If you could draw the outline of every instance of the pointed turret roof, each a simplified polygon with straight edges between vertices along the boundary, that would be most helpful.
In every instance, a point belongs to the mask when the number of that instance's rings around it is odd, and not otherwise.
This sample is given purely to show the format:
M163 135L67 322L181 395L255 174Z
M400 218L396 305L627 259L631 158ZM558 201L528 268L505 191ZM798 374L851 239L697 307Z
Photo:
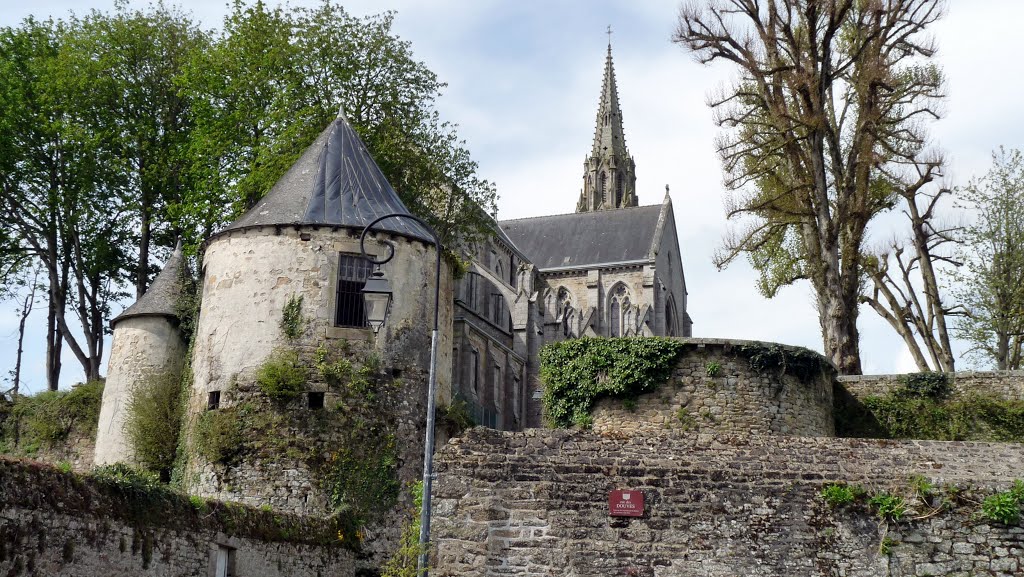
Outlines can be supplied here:
M606 58L603 82L598 110L597 114L592 156L599 157L614 155L621 159L629 158L625 142L621 111L617 91L610 41L609 41Z
M122 312L110 322L112 329L116 323L130 318L142 316L162 316L177 319L179 314L178 307L178 301L182 288L182 272L185 265L181 241L179 240L171 255L165 263L162 269L148 289L136 302Z
M256 205L219 233L247 228L271 225L318 225L362 228L380 216L391 213L409 214L408 210L389 183L344 115L340 113L287 172ZM376 224L373 229L384 230L432 243L432 236L422 225L410 219L391 218Z

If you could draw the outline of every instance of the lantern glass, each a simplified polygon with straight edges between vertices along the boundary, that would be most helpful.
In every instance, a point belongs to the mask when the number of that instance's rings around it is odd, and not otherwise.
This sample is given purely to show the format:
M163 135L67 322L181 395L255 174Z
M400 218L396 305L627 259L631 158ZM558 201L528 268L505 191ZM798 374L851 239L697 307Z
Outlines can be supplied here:
M362 291L364 299L365 309L368 324L376 334L386 321L392 300L391 286L380 269L374 271L368 279Z

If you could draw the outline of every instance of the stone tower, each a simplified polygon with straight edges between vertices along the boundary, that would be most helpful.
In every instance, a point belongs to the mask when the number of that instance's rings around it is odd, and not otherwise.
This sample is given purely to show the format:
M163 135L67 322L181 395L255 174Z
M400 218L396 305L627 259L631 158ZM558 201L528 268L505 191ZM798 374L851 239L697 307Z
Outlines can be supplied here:
M611 46L609 42L606 59L603 82L597 115L592 151L584 163L583 189L577 207L577 212L624 208L637 206L635 187L635 164L626 147L612 59Z
M131 306L111 321L113 338L98 424L94 458L94 464L99 465L134 461L134 456L125 436L124 429L128 405L133 391L157 378L179 379L187 349L179 331L178 302L184 263L180 241L160 273L146 292Z
M400 487L421 475L427 374L431 337L436 249L428 231L412 220L395 218L379 222L366 240L367 252L379 258L394 250L394 259L382 267L394 292L390 315L377 334L366 324L361 291L372 266L360 256L360 231L380 215L409 213L347 120L339 115L256 206L208 240L203 260L202 299L192 358L193 379L185 432L190 458L184 477L192 494L307 514L328 514L334 509L332 489L353 471L368 471L368 447L381 454L395 452L388 462L371 469L385 471L376 482ZM450 403L451 299L441 300L438 368L438 402ZM303 379L300 390L277 397L266 383L274 381L269 367L297 367ZM451 276L446 270L441 273L441 295L451 295ZM224 446L223 438L235 439L236 446ZM288 314L294 322L286 332Z

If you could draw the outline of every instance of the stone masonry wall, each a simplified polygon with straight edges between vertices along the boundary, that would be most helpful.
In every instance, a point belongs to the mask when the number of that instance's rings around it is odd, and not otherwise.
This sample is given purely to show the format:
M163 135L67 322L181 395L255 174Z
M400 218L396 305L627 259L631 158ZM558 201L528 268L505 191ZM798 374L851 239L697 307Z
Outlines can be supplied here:
M1024 371L962 371L951 374L950 384L954 396L968 393L979 394L1009 400L1024 400ZM836 380L854 396L860 400L868 396L882 396L903 386L902 380L907 375L895 374L882 375L840 376Z
M478 428L451 442L439 453L435 491L434 539L438 546L434 576L683 576L694 577L771 576L918 577L922 576L1019 575L1024 569L1024 528L990 524L973 515L979 506L964 499L953 510L926 517L930 511L919 505L908 517L924 517L895 524L881 522L862 506L833 510L818 496L823 485L830 482L860 483L870 491L910 492L910 476L920 474L934 483L960 486L976 501L988 490L1005 490L1024 469L1024 445L909 441L905 442L771 436L672 435L604 437L592 433L532 430L521 433L502 433ZM641 518L611 518L608 513L608 493L615 488L643 491L647 510Z
M686 345L669 381L654 392L626 401L605 398L592 411L594 432L618 432L629 435L647 432L656 434L669 430L700 432L818 436L834 436L832 371L826 368L803 380L791 374L771 370L760 373L752 368L747 358L737 352L741 346L779 347L793 351L798 348L766 343L712 339L678 339Z
M352 577L354 573L353 553L336 543L330 546L302 543L309 535L299 531L290 539L273 538L226 523L214 522L212 513L192 510L182 497L184 506L162 508L145 501L145 495L125 493L119 496L102 491L86 480L34 465L0 459L0 575L58 575L66 577L108 577L214 575L213 566L218 550L222 548L229 552L232 569L229 574L250 577ZM273 514L251 511L254 519L263 516L270 526L277 522ZM146 521L132 520L129 511L150 516Z

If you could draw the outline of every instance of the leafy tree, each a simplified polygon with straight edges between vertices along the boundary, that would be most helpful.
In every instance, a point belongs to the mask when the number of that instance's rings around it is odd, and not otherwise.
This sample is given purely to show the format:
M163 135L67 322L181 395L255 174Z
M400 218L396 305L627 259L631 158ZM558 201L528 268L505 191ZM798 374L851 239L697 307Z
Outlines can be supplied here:
M208 37L186 16L159 3L144 11L132 10L120 3L112 14L92 12L69 37L75 69L84 73L75 76L83 85L79 87L90 107L89 129L102 135L102 146L111 159L116 159L123 177L124 207L131 224L131 245L135 247L134 263L127 272L133 278L136 298L144 293L152 276L157 272L150 262L153 244L169 250L184 231L167 208L180 202L187 187L188 149L192 121L190 103L177 86L188 58L208 47Z
M977 359L994 362L998 370L1021 368L1024 327L1024 157L1020 151L1000 149L993 153L992 167L983 177L971 180L968 185L958 191L967 208L975 214L974 222L964 228L962 258L965 266L955 275L956 285L955 295L966 309L966 315L958 320L954 332L956 336L970 343L972 348L968 353Z
M745 253L761 275L759 289L770 298L782 287L806 278L814 290L825 352L843 374L861 372L857 321L863 271L863 245L867 224L876 215L893 207L901 191L916 189L933 178L941 159L926 157L921 119L938 116L932 105L941 95L942 74L926 61L936 49L922 34L941 14L938 0L838 0L830 3L807 0L711 0L703 5L683 5L674 40L694 53L702 64L725 60L739 68L739 82L711 100L718 124L726 129L716 144L726 172L726 186L735 193L728 203L728 216L743 223L730 232L715 260L720 268Z
M255 204L342 108L386 176L412 210L428 219L446 238L470 239L489 232L487 214L462 210L467 203L475 203L492 213L495 200L494 186L476 176L476 166L451 126L440 121L433 104L444 85L421 63L414 60L409 44L392 34L393 13L361 18L350 16L341 7L326 0L316 8L270 9L262 2L247 6L237 0L210 50L196 53L183 79L182 89L192 97L195 119L193 150L197 197L183 199L181 211L204 236Z
M0 30L0 106L4 111L4 121L0 126L0 138L5 147L0 174L0 216L9 228L13 240L7 247L21 258L38 263L43 268L48 302L47 351L47 385L55 390L59 380L61 347L66 342L84 368L87 379L98 378L108 304L117 294L112 285L123 265L122 238L118 202L111 202L110 190L118 186L117 161L104 154L96 133L88 128L89 107L80 88L88 83L80 77L86 72L76 69L73 44L67 38L78 29L79 22L39 22L29 19L20 28ZM67 313L71 309L85 333L81 343L73 334Z

